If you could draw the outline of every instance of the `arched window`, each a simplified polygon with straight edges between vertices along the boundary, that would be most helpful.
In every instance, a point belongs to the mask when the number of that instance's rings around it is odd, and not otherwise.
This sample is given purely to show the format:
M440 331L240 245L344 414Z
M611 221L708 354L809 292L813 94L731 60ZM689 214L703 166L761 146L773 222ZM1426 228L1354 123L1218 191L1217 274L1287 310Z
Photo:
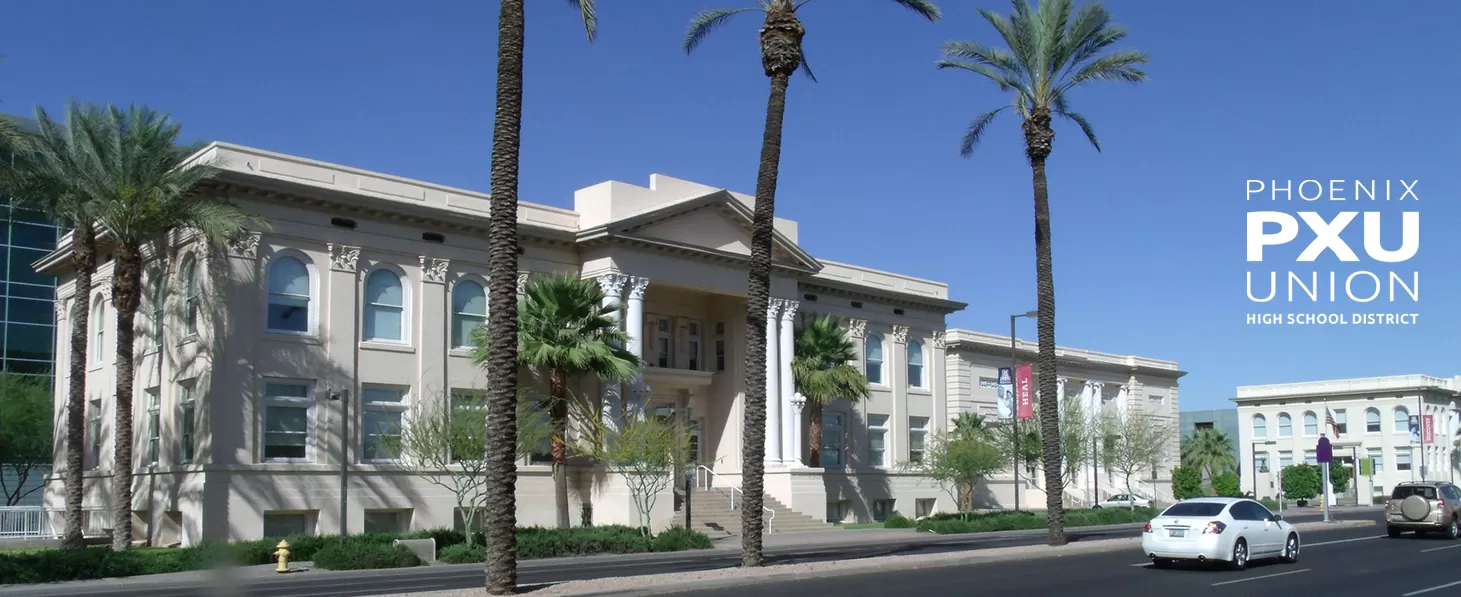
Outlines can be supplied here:
M151 326L150 331L152 348L158 348L162 346L164 329L163 325L165 313L164 309L165 303L165 290L162 269L152 270L149 277L151 285L151 306L150 320Z
M106 350L106 340L105 299L99 295L94 300L89 321L93 331L92 346L92 354L93 362L99 364L105 362Z
M880 336L869 333L865 342L865 354L866 376L870 384L883 384L883 357L882 342Z
M300 259L290 256L284 256L273 260L269 267L266 327L269 331L304 333L310 330L311 277L308 268Z
M912 339L907 343L907 365L908 383L910 387L919 388L923 388L925 384L923 379L924 365L923 345L920 340Z
M1284 438L1292 437L1292 424L1290 415L1286 413L1280 413L1278 417L1279 433L1279 437Z
M365 289L364 340L399 342L405 341L403 329L405 298L400 276L391 270L379 269L368 276Z
M1370 408L1366 410L1366 433L1380 433L1382 430L1382 422L1380 412L1374 408Z
M201 286L197 270L197 260L189 257L182 268L182 277L185 293L184 312L183 312L186 335L197 335L199 327L199 313L201 301Z
M1396 407L1394 411L1394 416L1393 431L1397 433L1409 433L1409 415L1408 410L1404 407Z
M1312 412L1305 412L1303 416L1304 418L1304 432L1306 436L1313 436L1318 435L1318 422L1316 414Z
M1252 427L1253 437L1256 439L1263 439L1267 437L1266 418L1260 414L1255 414L1252 419Z
M473 340L473 331L486 324L487 302L483 286L472 280L461 280L453 287L452 346L458 348L471 347Z

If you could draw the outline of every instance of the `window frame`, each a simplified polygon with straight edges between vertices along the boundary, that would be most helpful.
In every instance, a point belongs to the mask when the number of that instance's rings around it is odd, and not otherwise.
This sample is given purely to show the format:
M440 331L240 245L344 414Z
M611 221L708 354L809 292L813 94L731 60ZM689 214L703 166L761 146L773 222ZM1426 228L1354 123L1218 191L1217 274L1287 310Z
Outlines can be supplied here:
M1396 464L1396 471L1409 471L1413 470L1414 464L1414 449L1410 446L1399 446L1394 449Z
M183 325L185 339L190 339L198 336L201 328L200 319L202 292L198 271L199 260L195 255L189 254L184 259L179 274L183 281L184 295Z
M1320 427L1318 418L1316 413L1312 411L1305 411L1302 416L1304 437L1318 437Z
M1259 413L1253 415L1250 420L1250 428L1254 439L1267 439L1267 421L1265 415Z
M146 412L146 437L145 466L157 466L160 462L161 442L161 386L145 389L144 394L147 398Z
M318 413L316 395L316 383L310 380L283 378L266 378L261 381L259 409L257 417L258 433L258 442L257 455L259 463L313 463L316 451L316 429ZM302 408L306 410L306 429L303 434L305 438L303 457L267 457L266 453L269 446L267 424L270 407L289 408ZM271 396L268 390L270 385L293 386L302 386L306 388L305 397Z
M373 458L368 455L368 448L371 438L394 436L398 442L406 425L412 398L411 387L403 385L370 383L361 385L359 413L355 422L359 430L360 444L359 458L361 463L389 464L401 462L404 457L404 446L400 446L400 452L389 458ZM389 413L397 415L399 419L398 427L395 434L373 432L366 427L366 418L369 413ZM399 401L368 400L367 396L372 391L381 391L398 392L400 397Z
M450 298L450 336L448 340L453 350L470 349L474 347L472 336L462 329L462 325L467 319L480 320L479 327L486 326L490 310L488 302L487 285L484 281L475 276L462 276L456 280L451 289ZM463 311L458 301L458 294L466 284L474 285L481 293L483 300L483 308L480 314ZM462 337L458 338L459 333Z
M196 458L197 412L196 379L180 380L177 385L178 391L179 450L179 464L192 464Z
M94 397L88 400L88 433L90 440L88 447L88 451L91 461L88 470L101 470L102 466L103 434L103 399Z
M864 374L870 384L886 388L886 364L885 343L882 335L875 332L868 332L865 337L863 350ZM876 345L878 353L878 359L872 359L872 349Z
M1383 432L1383 418L1378 408L1370 407L1365 410L1366 422L1366 434L1379 434ZM1373 413L1373 425L1371 424L1370 417Z
M1292 416L1286 412L1281 412L1277 414L1278 428L1278 438L1293 438L1293 429Z
M1384 452L1383 447L1367 447L1365 456L1371 461L1372 472L1377 475L1384 472Z
M92 302L91 311L88 322L91 328L91 336L90 341L92 345L91 364L95 366L101 366L107 362L106 339L106 305L108 300L102 293L96 293Z
M396 345L409 345L411 336L410 318L411 310L411 300L410 285L406 283L409 279L403 272L392 266L381 264L370 270L361 283L361 316L359 336L362 342ZM391 275L400 291L401 305L371 302L370 292L372 279L384 273ZM398 338L381 337L373 324L367 325L375 313L390 310L399 310ZM377 335L369 335L372 331Z
M927 442L930 431L929 426L931 422L931 417L909 416L907 421L909 442L908 441L909 463L917 465L922 464L926 455L928 448ZM919 448L914 450L916 444Z
M1392 433L1399 434L1404 434L1408 435L1410 433L1409 420L1410 415L1408 409L1404 406L1397 406L1392 409L1392 414L1393 426Z
M885 468L889 466L888 459L887 441L890 430L889 425L891 418L889 415L868 413L866 418L869 436L867 450L867 464L874 468ZM875 450L879 455L877 459L872 458L875 451L873 438L876 433L882 445ZM875 423L875 417L881 418L881 424Z
M919 338L910 338L906 346L905 355L908 380L908 386L913 389L927 389L925 363L926 359L924 343ZM918 363L913 362L916 356Z
M264 328L267 333L310 336L315 335L318 321L317 310L319 291L319 276L312 260L301 254L291 251L276 254L269 262L265 269L264 276L265 287ZM305 322L302 330L272 327L269 314L276 296L298 300L300 295L278 291L273 287L273 271L285 260L291 260L303 267L308 295L304 295Z
M843 412L833 411L824 411L822 426L822 444L820 454L822 468L841 469L846 468L845 454L846 448L846 417ZM829 443L835 441L836 451L829 450ZM831 459L836 461L829 465L829 455L836 454ZM835 428L837 433L828 433L829 427ZM835 420L836 425L828 425Z

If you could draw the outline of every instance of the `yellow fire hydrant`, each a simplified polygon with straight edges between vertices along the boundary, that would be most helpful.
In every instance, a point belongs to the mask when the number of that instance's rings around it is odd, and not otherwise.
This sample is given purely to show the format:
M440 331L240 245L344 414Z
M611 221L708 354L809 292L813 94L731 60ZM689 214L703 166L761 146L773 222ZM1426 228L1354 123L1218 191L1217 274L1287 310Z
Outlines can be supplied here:
M291 572L288 566L288 562L290 553L287 541L282 540L277 544L277 549L274 553L278 560L278 565L276 569L276 573L286 573Z

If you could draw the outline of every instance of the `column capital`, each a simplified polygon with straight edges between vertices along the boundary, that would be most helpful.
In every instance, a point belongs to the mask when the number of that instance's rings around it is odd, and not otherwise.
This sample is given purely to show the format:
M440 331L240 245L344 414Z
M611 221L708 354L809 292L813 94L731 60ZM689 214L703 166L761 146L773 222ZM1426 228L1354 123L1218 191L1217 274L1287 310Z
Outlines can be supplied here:
M606 296L617 299L621 297L626 285L630 282L629 277L618 273L610 273L599 276L595 279Z
M848 319L847 332L850 337L860 339L866 338L867 320L863 319Z
M327 250L331 259L331 267L333 271L337 271L349 273L356 273L358 269L358 261L360 254L360 247L344 245L337 245L332 243L327 245Z
M792 320L799 307L799 302L794 300L786 299L781 299L780 301L782 309L781 318L785 321Z
M54 302L55 315L58 322L63 321L67 319L68 310L72 301L69 299L59 299Z
M524 293L526 288L527 283L530 276L530 272L524 271L519 271L517 277L517 292L520 294Z
M910 330L908 326L896 325L892 325L892 331L893 337L895 342L901 344L907 344Z
M242 234L234 238L229 239L226 244L227 256L243 259L255 259L258 255L257 251L261 238L260 233L245 231Z
M450 265L450 260L425 256L420 256L419 259L423 274L423 280L428 283L444 284Z
M935 330L932 335L934 345L936 349L944 350L947 348L946 333L944 330Z
M625 276L628 294L628 298L632 300L643 300L648 285L650 281L647 277Z
M774 320L776 318L781 307L782 300L780 299L770 298L767 303L767 317Z

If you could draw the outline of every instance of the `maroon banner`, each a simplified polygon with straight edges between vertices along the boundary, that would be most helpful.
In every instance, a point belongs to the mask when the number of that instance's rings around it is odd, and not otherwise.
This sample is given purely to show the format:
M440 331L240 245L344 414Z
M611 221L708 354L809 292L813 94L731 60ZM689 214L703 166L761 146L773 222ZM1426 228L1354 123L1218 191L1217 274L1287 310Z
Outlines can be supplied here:
M1017 419L1033 419L1032 380L1032 366L1027 364L1016 367L1015 381L1017 410Z
M1433 415L1424 415L1422 418L1422 432L1423 444L1430 445L1434 443L1434 426Z

